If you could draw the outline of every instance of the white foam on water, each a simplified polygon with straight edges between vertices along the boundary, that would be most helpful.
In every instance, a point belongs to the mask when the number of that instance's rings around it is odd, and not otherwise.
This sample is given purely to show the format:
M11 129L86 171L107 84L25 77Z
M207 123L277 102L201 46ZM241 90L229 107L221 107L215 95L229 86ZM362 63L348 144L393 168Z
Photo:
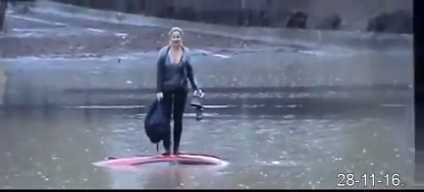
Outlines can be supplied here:
M111 105L107 106L99 105L91 105L89 106L75 106L65 107L65 108L82 109L132 109L141 108L145 108L145 106L141 105Z
M107 32L105 30L93 28L87 28L87 30L95 32L102 33Z
M231 58L231 56L220 54L216 54L212 52L200 49L198 50L194 50L195 54L196 52L199 53L210 56L221 58L226 59Z
M213 56L222 58L227 59L231 57L227 55L217 54L213 54Z
M290 160L275 160L273 161L264 161L258 162L259 164L269 166L298 166L302 164L296 161Z
M204 105L204 108L209 109L214 109L227 108L236 107L233 105Z
M34 22L41 23L49 25L62 26L67 26L66 24L59 22L54 22L46 20L33 18L29 17L14 15L9 16L12 17L16 19L26 20L29 21Z
M120 32L114 34L114 35L119 37L123 37L123 38L128 36L128 34L124 33L118 33Z
M298 105L292 104L294 105L276 105L275 108L297 108L302 107L302 105Z
M299 53L309 55L320 56L324 55L324 52L316 51L306 51L300 50L302 51L298 51Z
M202 116L205 117L212 117L223 116L218 114L219 113L203 113ZM184 117L196 117L196 114L194 113L184 113Z
M397 108L406 107L406 105L402 104L382 104L379 106L389 108Z

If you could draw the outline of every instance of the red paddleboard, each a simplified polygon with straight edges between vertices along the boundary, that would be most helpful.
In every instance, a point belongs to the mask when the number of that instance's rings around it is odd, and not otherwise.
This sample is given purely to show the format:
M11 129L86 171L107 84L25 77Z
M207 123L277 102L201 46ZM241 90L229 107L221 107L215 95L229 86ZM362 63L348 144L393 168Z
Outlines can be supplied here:
M144 156L127 157L119 158L110 158L110 159L93 163L93 164L97 166L108 167L132 167L155 163L174 163L186 165L205 165L220 166L224 166L228 164L228 162L219 158L215 156L202 154L182 153L177 155L166 155Z

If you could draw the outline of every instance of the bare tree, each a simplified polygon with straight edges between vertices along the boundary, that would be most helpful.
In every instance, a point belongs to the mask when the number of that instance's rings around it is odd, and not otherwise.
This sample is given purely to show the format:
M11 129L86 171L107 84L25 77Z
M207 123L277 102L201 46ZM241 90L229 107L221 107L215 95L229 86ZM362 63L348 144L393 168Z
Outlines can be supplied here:
M9 0L1 0L0 3L0 32L3 31L4 25L6 24L4 24L5 22L6 12L8 1Z

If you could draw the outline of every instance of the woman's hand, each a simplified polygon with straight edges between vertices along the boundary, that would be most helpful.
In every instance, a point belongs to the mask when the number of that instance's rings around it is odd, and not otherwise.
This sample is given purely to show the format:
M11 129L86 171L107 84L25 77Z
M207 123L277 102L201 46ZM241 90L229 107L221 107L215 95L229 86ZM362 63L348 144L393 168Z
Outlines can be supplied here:
M163 97L163 93L162 92L158 92L156 95L158 101L159 100L160 101Z
M204 93L201 89L196 89L198 90L195 90L193 94L201 97L204 97L205 94Z

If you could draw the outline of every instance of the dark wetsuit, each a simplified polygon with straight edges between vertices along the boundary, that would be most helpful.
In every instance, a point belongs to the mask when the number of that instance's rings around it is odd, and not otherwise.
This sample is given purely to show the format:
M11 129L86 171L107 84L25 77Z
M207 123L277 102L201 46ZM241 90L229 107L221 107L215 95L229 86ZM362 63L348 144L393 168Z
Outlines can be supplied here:
M193 76L193 71L186 48L181 59L178 63L171 63L171 59L168 55L169 50L169 46L160 49L157 67L157 92L163 92L163 103L165 107L165 110L170 120L173 115L174 126L173 137L174 142L173 149L174 153L178 153L182 133L183 129L182 124L183 114L187 97L188 89L188 81L190 82L191 86L194 90L198 89L197 85ZM171 144L171 129L169 132L163 142L164 147L167 152L170 152Z

